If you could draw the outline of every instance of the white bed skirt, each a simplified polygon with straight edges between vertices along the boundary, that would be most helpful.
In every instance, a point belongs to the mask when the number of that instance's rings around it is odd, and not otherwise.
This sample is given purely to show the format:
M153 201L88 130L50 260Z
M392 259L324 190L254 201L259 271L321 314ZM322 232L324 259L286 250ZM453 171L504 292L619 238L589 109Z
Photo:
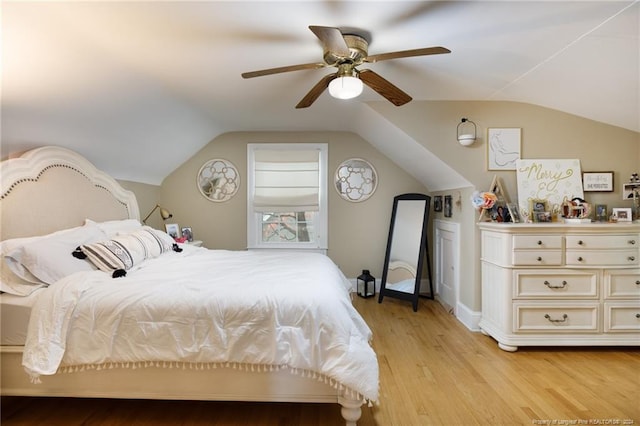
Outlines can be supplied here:
M42 383L33 384L21 366L22 346L3 346L0 350L2 395L13 396L33 396L66 397L145 399L235 401L339 403L343 406L341 411L347 426L354 426L361 415L362 402L336 388L332 384L284 369L276 371L251 371L235 366L197 369L192 366L148 366L140 368L117 367L99 370L93 369L41 377Z

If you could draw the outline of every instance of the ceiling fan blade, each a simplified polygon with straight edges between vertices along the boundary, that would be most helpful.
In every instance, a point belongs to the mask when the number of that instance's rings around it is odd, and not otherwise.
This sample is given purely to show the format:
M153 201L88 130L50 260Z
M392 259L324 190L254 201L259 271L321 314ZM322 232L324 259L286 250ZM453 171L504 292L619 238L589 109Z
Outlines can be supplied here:
M411 101L412 97L373 71L368 69L366 69L359 72L360 79L368 86L397 106L403 105Z
M324 50L339 56L350 57L350 51L339 28L318 26L309 26L309 28L318 38L321 42Z
M273 68L249 72L241 73L242 77L246 79L251 78L293 71L312 69L316 69L326 67L326 64L322 63L310 63L306 64L303 64Z
M296 109L305 108L309 107L323 92L328 87L329 83L337 77L337 73L332 73L322 78L305 96L296 106Z
M363 60L365 62L374 63L380 61L401 58L409 57L452 53L449 49L443 47L437 46L439 47L432 47L416 49L401 51L392 52L369 56Z

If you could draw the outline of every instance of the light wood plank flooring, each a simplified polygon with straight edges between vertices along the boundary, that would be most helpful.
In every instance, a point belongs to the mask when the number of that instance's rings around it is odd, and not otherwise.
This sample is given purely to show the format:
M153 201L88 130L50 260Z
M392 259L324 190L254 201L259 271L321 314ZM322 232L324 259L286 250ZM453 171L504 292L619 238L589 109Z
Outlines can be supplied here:
M360 426L589 424L640 424L640 348L522 348L513 354L501 351L492 339L479 333L471 333L437 302L421 298L418 312L414 314L409 303L388 298L378 305L377 298L363 299L356 297L354 303L374 332L374 345L380 363L381 393L379 406L364 407ZM73 399L2 397L1 422L3 426L22 425L99 426L225 425L229 426L252 425L343 425L338 405L321 404L249 403Z

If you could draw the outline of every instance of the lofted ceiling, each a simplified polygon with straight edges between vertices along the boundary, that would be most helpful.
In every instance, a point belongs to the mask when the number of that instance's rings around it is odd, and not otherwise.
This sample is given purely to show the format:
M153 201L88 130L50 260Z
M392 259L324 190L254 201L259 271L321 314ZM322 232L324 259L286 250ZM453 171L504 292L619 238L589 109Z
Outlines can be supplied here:
M511 100L544 106L640 132L639 34L640 6L639 0L613 1L322 1L301 0L295 1L261 1L27 2L2 2L2 157L37 146L53 144L76 150L119 179L159 184L165 176L218 135L230 131L356 131L357 114L370 102L388 102L368 87L357 99L346 101L332 99L326 91L309 109L293 108L330 69L306 70L249 79L240 78L242 72L321 61L322 47L308 25L361 29L370 34L369 55L432 46L448 47L452 54L397 59L362 66L373 70L418 100Z

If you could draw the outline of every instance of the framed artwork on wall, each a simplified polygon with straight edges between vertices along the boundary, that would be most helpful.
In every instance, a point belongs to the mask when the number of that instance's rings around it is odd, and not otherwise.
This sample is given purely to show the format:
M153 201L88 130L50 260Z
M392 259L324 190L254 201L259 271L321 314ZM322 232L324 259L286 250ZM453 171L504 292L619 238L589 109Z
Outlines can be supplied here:
M444 198L444 217L452 217L452 196L450 195L445 195Z
M614 176L614 172L610 171L604 172L583 172L583 192L613 192L614 188L614 184L613 182Z
M521 153L521 128L487 128L487 170L516 170L516 160L520 159Z
M436 195L438 196L434 196L434 211L437 212L442 212L443 208L443 197L440 195Z

